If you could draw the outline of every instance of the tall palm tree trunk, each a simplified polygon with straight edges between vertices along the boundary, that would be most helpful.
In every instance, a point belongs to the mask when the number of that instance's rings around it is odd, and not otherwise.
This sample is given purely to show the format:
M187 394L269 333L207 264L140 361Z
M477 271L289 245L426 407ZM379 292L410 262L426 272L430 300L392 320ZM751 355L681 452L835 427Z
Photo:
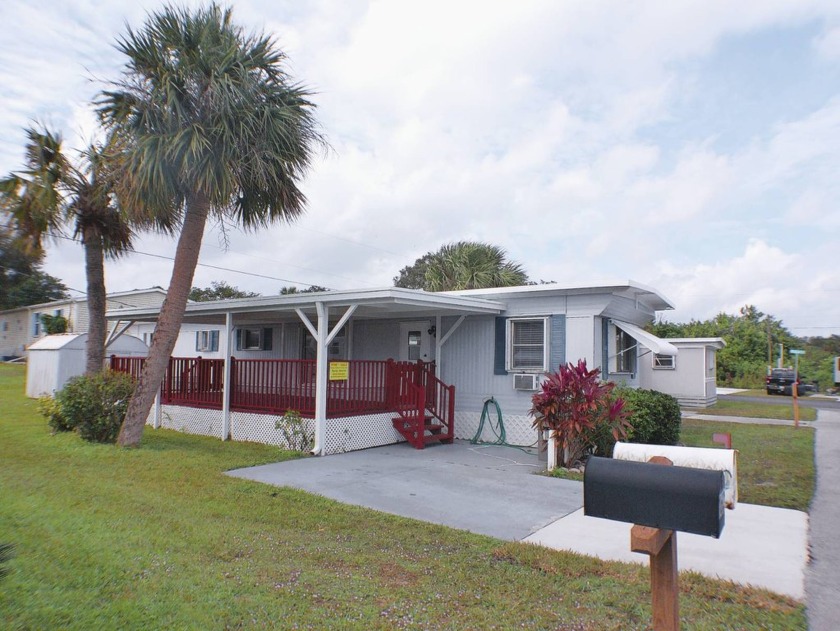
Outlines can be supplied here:
M179 333L199 256L203 234L210 206L208 198L202 194L196 194L188 202L176 251L169 288L158 318L151 347L129 406L118 437L118 445L123 446L135 446L139 445L148 415L162 381Z
M86 374L92 375L102 371L105 357L105 340L107 325L105 316L106 306L106 291L104 275L104 253L101 235L96 228L91 226L86 228L82 237L85 254L85 266L87 286L87 300L89 320L86 359Z

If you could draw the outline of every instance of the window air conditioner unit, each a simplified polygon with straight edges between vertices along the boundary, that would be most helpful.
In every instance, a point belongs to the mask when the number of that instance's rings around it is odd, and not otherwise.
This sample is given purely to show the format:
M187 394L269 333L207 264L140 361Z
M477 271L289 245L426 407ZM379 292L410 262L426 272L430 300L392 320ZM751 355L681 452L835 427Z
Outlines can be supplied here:
M534 391L538 389L539 385L539 375L533 374L514 374L514 390L530 391Z

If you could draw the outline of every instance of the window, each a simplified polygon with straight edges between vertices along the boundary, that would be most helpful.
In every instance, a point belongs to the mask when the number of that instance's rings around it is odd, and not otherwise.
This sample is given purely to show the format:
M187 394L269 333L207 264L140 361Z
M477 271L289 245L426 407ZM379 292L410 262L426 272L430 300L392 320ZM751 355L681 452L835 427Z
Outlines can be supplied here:
M36 337L40 335L41 331L41 313L33 313L33 336Z
M256 350L265 351L272 350L273 346L272 334L273 330L270 328L237 328L236 345L237 350Z
M2 330L3 332L7 332L9 328L8 321L6 321L4 320L2 324Z
M219 349L219 330L202 330L200 331L196 331L196 351L203 352L217 352Z
M616 327L616 373L636 373L636 351L637 343L634 338L620 328Z
M675 369L675 357L670 355L654 354L653 357L653 369Z
M145 344L150 347L152 343L154 332L143 332L142 335L142 339Z
M345 360L347 357L347 344L346 327L343 327L338 333L329 345L328 354L330 360ZM316 359L317 355L317 344L315 338L305 329L302 340L301 359Z
M546 371L546 318L534 318L532 319L523 319L509 320L508 338L509 342L508 369L514 371Z

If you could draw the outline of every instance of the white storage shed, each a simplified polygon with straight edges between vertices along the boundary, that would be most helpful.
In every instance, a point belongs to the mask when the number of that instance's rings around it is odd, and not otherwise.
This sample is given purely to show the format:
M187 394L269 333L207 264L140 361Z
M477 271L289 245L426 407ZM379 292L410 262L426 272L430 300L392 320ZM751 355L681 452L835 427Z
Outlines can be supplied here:
M46 395L51 396L62 389L68 379L85 373L87 334L60 334L46 336L31 344L28 349L26 392L27 397L35 398ZM122 334L107 347L106 355L115 354L120 356L145 357L149 349L139 338Z

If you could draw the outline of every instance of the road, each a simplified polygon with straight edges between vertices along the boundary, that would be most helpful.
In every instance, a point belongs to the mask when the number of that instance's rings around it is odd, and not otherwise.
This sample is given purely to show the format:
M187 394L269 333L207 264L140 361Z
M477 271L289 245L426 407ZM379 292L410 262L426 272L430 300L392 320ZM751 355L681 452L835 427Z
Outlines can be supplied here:
M742 401L769 404L788 404L792 405L792 398L788 396L747 396L735 394L729 395L718 395L718 400ZM840 401L834 399L830 399L819 397L809 397L799 397L799 403L801 407L808 407L817 409L834 410L840 411Z

